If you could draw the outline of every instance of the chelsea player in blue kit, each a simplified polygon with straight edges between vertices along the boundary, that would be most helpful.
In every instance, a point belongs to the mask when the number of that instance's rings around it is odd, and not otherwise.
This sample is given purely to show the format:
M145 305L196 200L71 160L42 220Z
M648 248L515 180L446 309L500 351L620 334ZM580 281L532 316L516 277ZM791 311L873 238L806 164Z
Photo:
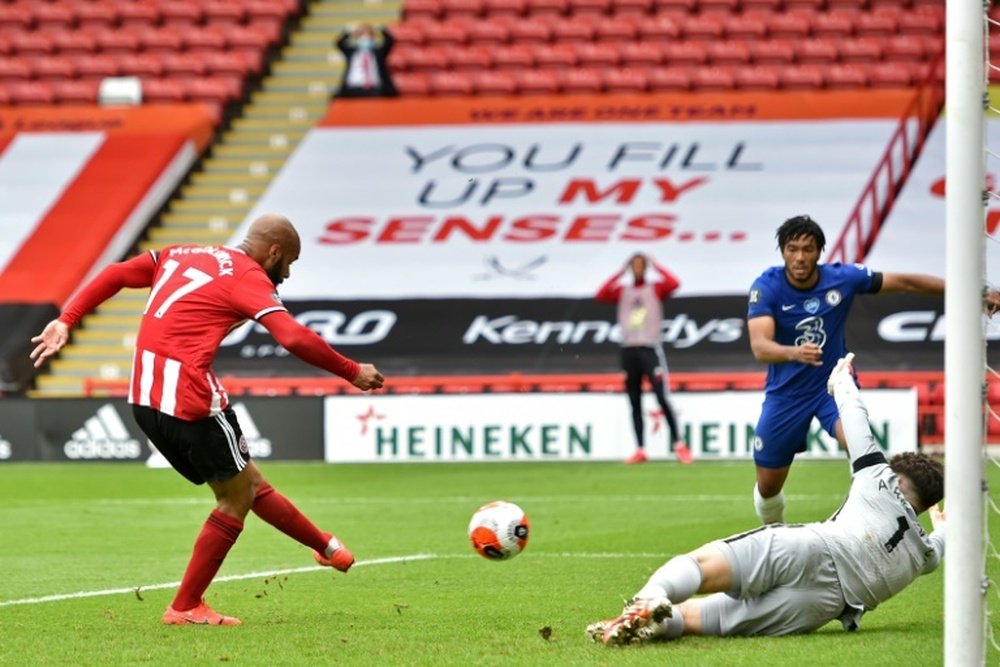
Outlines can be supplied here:
M785 264L766 269L750 288L747 321L752 352L758 361L769 364L765 384L765 396L754 439L754 459L756 466L756 484L753 492L755 508L763 523L783 522L784 504L782 488L796 453L804 451L811 420L816 417L824 429L846 449L845 437L834 399L826 392L826 381L831 368L846 354L845 325L855 295L894 292L942 294L945 286L943 279L923 274L880 273L862 265L820 264L819 260L825 244L825 236L820 226L806 214L785 220L775 235ZM991 315L1000 305L1000 294L992 290L986 297Z

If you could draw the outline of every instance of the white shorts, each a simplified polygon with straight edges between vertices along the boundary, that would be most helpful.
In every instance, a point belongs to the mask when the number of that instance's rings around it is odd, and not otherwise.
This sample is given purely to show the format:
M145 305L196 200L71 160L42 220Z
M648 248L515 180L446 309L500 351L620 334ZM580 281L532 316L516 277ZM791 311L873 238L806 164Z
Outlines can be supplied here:
M772 524L715 542L730 563L732 570L733 591L726 593L717 593L701 599L703 633L709 635L779 635L810 632L839 617L844 612L845 602L833 560L821 537L806 526L798 525Z

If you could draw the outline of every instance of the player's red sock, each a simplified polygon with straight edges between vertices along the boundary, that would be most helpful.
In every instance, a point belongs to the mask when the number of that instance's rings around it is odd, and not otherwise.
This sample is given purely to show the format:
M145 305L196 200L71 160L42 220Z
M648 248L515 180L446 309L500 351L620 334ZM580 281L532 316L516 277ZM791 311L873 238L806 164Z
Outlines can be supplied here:
M205 591L218 571L227 554L239 536L243 528L243 522L216 509L211 512L195 542L193 552L180 586L172 604L173 608L178 611L185 611L200 604Z
M256 494L252 507L252 511L263 520L300 543L324 555L328 544L328 539L309 519L298 510L294 504L267 483Z

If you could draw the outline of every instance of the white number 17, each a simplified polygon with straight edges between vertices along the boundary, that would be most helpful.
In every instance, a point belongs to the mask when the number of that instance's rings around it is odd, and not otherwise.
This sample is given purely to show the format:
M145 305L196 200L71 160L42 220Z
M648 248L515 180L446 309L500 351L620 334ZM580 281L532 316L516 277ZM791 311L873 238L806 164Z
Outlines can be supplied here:
M190 266L181 275L189 280L172 291L158 308L153 313L154 317L161 318L174 303L184 296L211 282L212 276ZM172 276L180 264L176 260L170 259L165 262L162 276L153 287L146 304L143 314L147 312L159 292Z

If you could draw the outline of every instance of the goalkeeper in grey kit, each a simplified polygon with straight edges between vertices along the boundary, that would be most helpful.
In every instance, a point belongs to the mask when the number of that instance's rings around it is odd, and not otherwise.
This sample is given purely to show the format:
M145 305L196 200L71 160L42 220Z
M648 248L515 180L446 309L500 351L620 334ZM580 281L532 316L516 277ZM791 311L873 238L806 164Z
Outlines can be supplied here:
M846 630L858 630L862 615L901 591L919 576L936 569L944 553L945 514L936 507L943 496L943 470L941 464L920 453L898 454L888 461L876 445L868 421L868 414L854 379L853 354L846 355L832 371L827 388L836 400L848 444L852 474L850 491L842 506L827 521L804 524L770 524L705 545L687 554L672 558L655 572L617 618L591 624L586 631L593 640L612 646L677 638L683 635L780 635L813 631L838 618ZM928 536L917 516L928 509L934 529Z

